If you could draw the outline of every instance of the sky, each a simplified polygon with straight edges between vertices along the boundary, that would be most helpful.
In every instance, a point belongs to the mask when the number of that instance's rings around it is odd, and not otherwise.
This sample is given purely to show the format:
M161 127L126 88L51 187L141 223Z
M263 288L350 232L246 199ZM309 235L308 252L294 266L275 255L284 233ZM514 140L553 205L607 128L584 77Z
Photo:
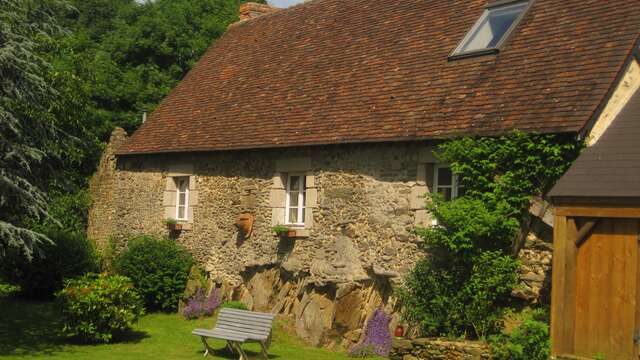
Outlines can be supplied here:
M268 0L268 3L271 5L278 7L283 8L296 4L303 2L305 0Z

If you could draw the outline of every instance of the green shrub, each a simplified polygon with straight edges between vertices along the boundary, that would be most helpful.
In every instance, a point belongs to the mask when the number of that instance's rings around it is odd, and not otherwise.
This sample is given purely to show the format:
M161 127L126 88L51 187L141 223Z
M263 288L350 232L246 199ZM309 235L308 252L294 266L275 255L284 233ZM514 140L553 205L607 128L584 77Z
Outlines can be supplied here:
M427 206L439 225L416 231L424 239L424 247L429 256L419 261L398 292L405 319L420 326L424 334L430 336L469 336L478 338L497 333L500 327L499 320L511 302L510 294L517 281L516 271L519 264L513 256L521 246L530 229L531 221L528 210L532 196L544 195L578 155L584 144L571 135L537 135L515 131L499 137L468 137L440 143L437 156L441 162L450 164L464 190L463 196L452 201L445 202L437 195L432 196Z
M140 296L135 290L129 278L117 275L95 274L88 274L80 278L67 281L64 289L57 293L57 297L61 305L64 321L64 333L71 337L75 337L87 342L104 343L111 342L115 336L121 335L129 331L144 311L142 300Z
M497 360L545 360L549 358L550 354L550 348L549 327L545 319L545 313L537 309L536 311L525 313L520 325L515 328L508 333L504 333L490 337L489 341L492 351L493 358Z
M87 240L83 233L60 230L48 229L45 234L55 243L51 244L47 243L41 245L39 254L35 254L31 262L18 252L11 252L3 262L3 272L9 282L20 286L22 296L32 299L46 300L52 298L55 292L62 288L64 280L83 275L90 272L95 272L99 270L99 258L91 242Z
M248 310L248 307L243 303L239 301L227 301L220 306L220 308L227 308L243 310Z
M487 208L483 202L463 197L450 202L445 202L435 197L430 208L441 225L419 231L424 240L426 249L432 256L419 260L407 279L405 285L397 292L403 302L403 315L407 320L420 326L425 336L452 336L471 335L479 338L498 329L498 322L503 310L508 303L511 290L517 283L517 271L518 262L508 254L510 242L517 230L517 222L501 216L499 212Z
M0 299L7 298L11 297L15 295L20 292L20 288L19 286L3 283L0 282Z
M130 277L141 295L148 310L174 311L182 297L186 286L190 269L193 264L192 256L183 248L171 240L154 238L149 236L143 236L129 240L128 249L115 258L114 267L117 273Z

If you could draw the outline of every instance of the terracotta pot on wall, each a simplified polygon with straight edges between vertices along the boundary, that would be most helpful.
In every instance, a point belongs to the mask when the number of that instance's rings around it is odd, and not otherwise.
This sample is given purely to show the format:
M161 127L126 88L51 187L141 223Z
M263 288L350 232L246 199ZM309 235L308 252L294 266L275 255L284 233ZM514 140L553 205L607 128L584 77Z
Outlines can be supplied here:
M234 224L240 233L243 239L247 239L251 236L253 228L254 221L255 219L253 215L246 213L238 215Z
M394 336L397 337L403 337L404 335L404 329L401 325L397 325L395 329Z
M167 227L169 230L174 231L181 231L182 229L182 224L168 224Z

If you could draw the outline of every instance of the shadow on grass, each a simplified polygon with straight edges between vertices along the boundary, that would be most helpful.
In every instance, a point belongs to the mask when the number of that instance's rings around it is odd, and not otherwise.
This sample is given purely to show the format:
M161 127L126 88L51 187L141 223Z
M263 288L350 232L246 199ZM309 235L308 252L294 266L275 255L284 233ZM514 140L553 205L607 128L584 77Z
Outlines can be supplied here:
M0 356L11 355L25 356L44 355L51 355L57 352L63 351L63 347L68 344L83 344L78 341L66 338L61 331L63 323L59 311L52 302L34 302L17 300L0 301ZM119 334L114 340L119 343L137 343L149 336L145 332L137 331ZM64 352L70 352L67 347Z
M62 325L56 308L50 303L41 303L21 301L7 301L0 302L0 355L24 355L51 354L61 349L64 344L61 339L60 329Z

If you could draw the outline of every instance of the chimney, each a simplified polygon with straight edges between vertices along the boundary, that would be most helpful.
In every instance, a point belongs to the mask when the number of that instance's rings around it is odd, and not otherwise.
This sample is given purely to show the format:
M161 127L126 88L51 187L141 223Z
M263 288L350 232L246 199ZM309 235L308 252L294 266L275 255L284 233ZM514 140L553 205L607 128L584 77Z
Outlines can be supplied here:
M240 5L240 22L248 20L254 19L263 15L275 12L279 10L279 8L274 7L264 4L260 4L252 2L248 2Z

